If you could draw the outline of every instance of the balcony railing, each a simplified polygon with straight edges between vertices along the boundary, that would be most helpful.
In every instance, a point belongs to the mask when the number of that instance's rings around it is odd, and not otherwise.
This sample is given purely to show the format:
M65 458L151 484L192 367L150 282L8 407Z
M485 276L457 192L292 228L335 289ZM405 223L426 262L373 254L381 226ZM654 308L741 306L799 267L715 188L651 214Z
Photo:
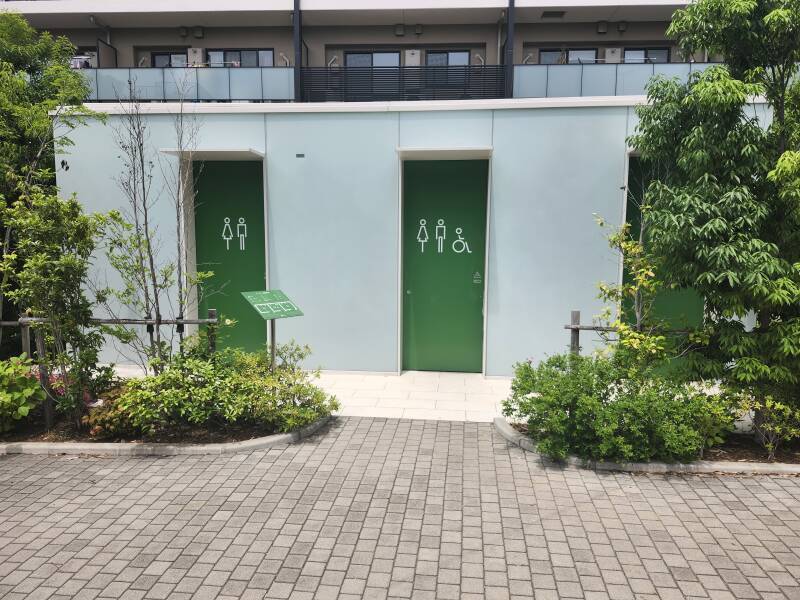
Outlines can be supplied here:
M257 101L285 101L294 99L294 69L283 67L244 68L187 68L131 68L85 69L80 71L87 77L90 88L90 101L106 101L131 100L131 84L140 101Z
M504 97L505 76L503 67L496 65L476 65L472 66L370 67L302 67L301 72L301 96L303 101L310 102L338 101L343 102L372 101L490 99Z
M662 75L669 78L676 77L686 82L691 72L706 70L712 63L672 63L624 64L570 64L548 65L516 65L514 72L514 98L644 95L647 82L655 75Z
M304 102L493 99L505 97L505 72L501 65L474 66L377 67L373 68L351 67L346 68L304 67L300 70L300 98ZM286 67L240 68L122 68L81 70L90 85L90 100L105 102L130 99L131 83L137 96L141 101L205 101L218 102L243 101L262 102L295 100L294 69ZM514 69L514 98L642 95L651 76L660 75L686 80L692 72L704 70L713 65L706 63L655 63L651 64L603 64L517 65Z

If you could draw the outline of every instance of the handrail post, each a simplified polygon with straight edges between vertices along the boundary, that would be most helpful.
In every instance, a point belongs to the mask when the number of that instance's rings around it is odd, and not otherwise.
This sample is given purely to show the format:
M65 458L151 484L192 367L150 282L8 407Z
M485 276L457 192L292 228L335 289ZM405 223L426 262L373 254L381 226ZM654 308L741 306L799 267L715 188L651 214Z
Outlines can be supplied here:
M29 316L24 312L20 314L20 329L22 352L26 355L29 360L32 356L31 351L30 326L28 322L21 320Z
M43 330L39 326L35 330L35 338L37 351L37 355L39 379L40 384L45 392L45 398L43 403L45 426L48 430L52 429L54 423L55 409L49 383L49 375L47 367L45 363L46 357L44 334Z
M207 330L207 336L209 351L213 355L216 351L216 324L209 324ZM208 309L208 319L216 321L217 317L217 310L212 308Z
M570 353L577 356L580 352L580 310L573 310L571 313L571 322L570 345Z

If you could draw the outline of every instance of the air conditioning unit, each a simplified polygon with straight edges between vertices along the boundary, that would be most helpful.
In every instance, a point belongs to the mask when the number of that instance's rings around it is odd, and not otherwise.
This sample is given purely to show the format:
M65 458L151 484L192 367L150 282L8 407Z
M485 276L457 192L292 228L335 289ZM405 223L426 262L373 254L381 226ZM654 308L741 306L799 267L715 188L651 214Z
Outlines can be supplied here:
M420 66L421 62L420 49L406 49L404 52L404 66Z
M195 67L204 65L205 59L205 54L203 48L189 48L187 53L187 57L189 66Z
M611 48L605 48L605 64L613 63L613 64L622 62L623 54L623 48L619 47L615 47Z

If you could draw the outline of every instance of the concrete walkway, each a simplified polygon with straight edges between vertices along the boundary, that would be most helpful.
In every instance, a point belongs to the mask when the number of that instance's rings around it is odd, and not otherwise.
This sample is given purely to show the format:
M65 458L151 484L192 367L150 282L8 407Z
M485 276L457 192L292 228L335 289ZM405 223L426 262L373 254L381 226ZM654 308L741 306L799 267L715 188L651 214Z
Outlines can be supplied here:
M509 395L511 378L486 378L480 374L405 371L402 375L334 372L323 372L318 384L329 393L335 395L342 405L340 416L353 416L482 422L489 422L501 414L500 403Z
M0 597L4 600L113 598L127 600L394 599L613 600L746 599L783 600L800 598L800 478L772 477L630 475L544 467L534 455L506 443L488 423L344 417L301 443L235 455L129 458L0 456Z

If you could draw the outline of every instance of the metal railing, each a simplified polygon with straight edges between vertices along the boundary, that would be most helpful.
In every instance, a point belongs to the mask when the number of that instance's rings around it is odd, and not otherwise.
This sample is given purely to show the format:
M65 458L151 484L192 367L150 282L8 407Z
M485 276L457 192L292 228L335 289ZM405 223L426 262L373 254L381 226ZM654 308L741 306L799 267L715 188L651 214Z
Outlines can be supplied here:
M580 64L536 65L516 65L514 69L514 98L523 98L644 95L647 84L654 75L662 75L669 78L676 77L683 81L687 81L691 73L705 70L715 63L643 63L595 64Z
M472 65L468 66L370 67L300 67L300 100L307 102L357 102L411 100L497 99L505 97L505 71L503 65ZM294 67L225 67L213 68L183 67L179 68L125 68L81 69L89 84L91 101L107 102L131 100L130 83L140 101L166 101L215 102L248 101L254 102L291 101L295 99ZM515 65L513 98L644 95L647 83L655 74L687 80L691 73L708 69L714 63L623 63L617 64L586 63L549 65Z
M285 67L199 68L194 67L176 68L121 68L79 69L80 73L86 78L90 88L90 101L106 102L131 100L131 83L138 99L142 101L215 101L219 102L242 101L288 101L294 99L294 69Z
M504 97L505 75L503 65L472 65L468 66L341 67L301 67L301 99L307 102L325 102L329 101L352 102L415 100L491 99Z

